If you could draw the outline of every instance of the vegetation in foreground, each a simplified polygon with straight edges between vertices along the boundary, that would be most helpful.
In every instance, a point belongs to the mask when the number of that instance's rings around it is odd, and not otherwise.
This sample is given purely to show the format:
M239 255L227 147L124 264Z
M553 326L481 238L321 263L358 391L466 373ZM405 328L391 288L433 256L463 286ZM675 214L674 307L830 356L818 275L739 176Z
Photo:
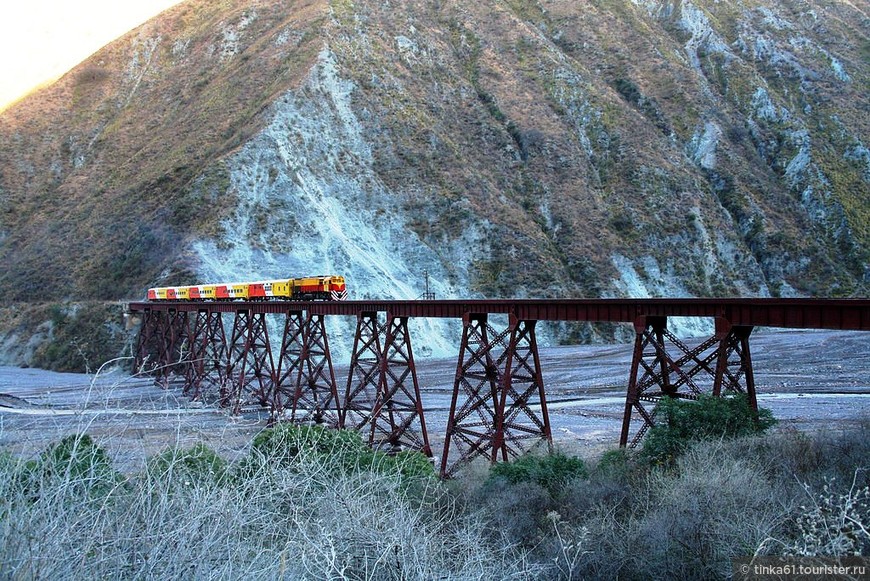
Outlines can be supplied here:
M732 557L782 554L843 556L870 553L870 423L841 433L809 435L786 430L764 435L767 425L748 416L750 424L730 421L745 414L738 405L710 414L709 402L678 403L657 437L680 443L661 456L652 436L639 454L615 449L591 464L562 454L525 458L447 483L437 480L428 460L417 454L386 455L367 448L357 434L285 425L263 432L252 444L250 455L231 465L204 446L168 450L152 458L140 473L125 477L115 471L108 455L87 435L69 436L30 462L0 454L0 578L32 578L345 578L354 579L507 578L568 579L729 578ZM699 439L683 430L686 424L706 415L718 429Z

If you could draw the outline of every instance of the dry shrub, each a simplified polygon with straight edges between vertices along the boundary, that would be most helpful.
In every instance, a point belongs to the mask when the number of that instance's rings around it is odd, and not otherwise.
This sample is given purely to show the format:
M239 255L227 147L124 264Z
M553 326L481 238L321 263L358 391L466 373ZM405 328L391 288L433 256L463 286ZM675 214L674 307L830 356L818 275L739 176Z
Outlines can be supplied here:
M822 556L831 557L860 556L870 554L870 487L858 485L858 474L864 470L856 470L848 489L833 479L826 481L820 492L815 492L806 484L805 489L809 502L800 506L800 511L795 520L794 530L797 534L792 542L785 545L785 554L815 557Z
M551 490L536 482L478 478L472 483L443 483L423 472L358 451L354 437L311 430L294 433L305 438L270 440L269 450L291 452L280 461L260 445L242 463L227 467L207 449L172 450L152 459L139 475L119 479L95 443L80 437L49 448L38 460L27 462L0 453L0 578L317 578L376 579L471 578L647 579L652 578L713 579L729 577L732 558L766 554L835 555L870 551L870 497L866 426L839 434L804 435L788 431L759 437L695 442L669 468L651 467L626 452L608 453L586 477L574 478Z
M503 480L496 480L485 485L478 494L478 502L488 517L490 530L496 535L503 535L511 542L527 548L535 548L547 533L544 518L548 511L556 509L554 501L544 487L532 482L523 482L516 484L511 484Z
M579 568L582 578L613 578L640 579L659 578L708 579L725 578L730 574L732 557L751 555L764 540L777 531L790 509L787 499L781 497L779 484L769 478L755 462L742 457L736 441L699 442L689 447L672 469L657 468L646 471L643 479L638 472L610 471L614 480L608 482L608 472L593 471L593 485L587 488L575 487L577 495L570 501L580 507L578 520L589 530ZM581 490L598 496L594 503L580 495Z
M651 476L651 483L658 505L647 517L652 524L648 534L659 539L667 539L661 548L672 558L679 561L680 577L715 578L730 575L732 557L752 554L756 547L775 530L790 507L781 495L777 482L768 479L755 463L736 454L734 447L717 441L694 446L678 463L678 474L668 474L657 470Z
M264 455L256 455L247 463L244 478L188 478L198 470L213 471L218 464L205 449L194 453L164 453L138 474L97 495L75 493L83 476L72 469L45 481L35 498L20 486L20 475L29 465L5 455L0 467L0 578L104 579L109 578L230 578L260 579L341 578L351 579L466 578L526 578L534 572L522 553L501 538L495 543L485 534L483 520L472 514L463 514L435 478L421 478L413 487L399 471L361 469L340 471L323 463L321 453L301 450L290 467L277 465ZM174 479L182 475L190 485L180 485Z
M793 485L795 496L802 496L804 483L819 489L831 478L844 482L851 481L857 468L870 468L870 422L863 422L837 431L825 430L814 432L803 432L793 429L784 429L763 438L748 438L736 440L731 445L745 458L751 460L771 478ZM858 471L859 485L870 485L870 471Z

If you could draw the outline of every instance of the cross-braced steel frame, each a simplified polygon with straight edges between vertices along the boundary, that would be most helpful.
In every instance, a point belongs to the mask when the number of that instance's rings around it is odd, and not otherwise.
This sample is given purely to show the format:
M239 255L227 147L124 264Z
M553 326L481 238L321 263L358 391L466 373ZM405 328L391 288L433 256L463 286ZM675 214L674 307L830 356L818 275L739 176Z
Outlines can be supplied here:
M185 370L185 382L183 393L195 401L217 399L218 395L227 391L228 378L227 374L228 358L226 337L221 313L199 308L190 333L190 360Z
M239 413L243 404L252 403L267 407L276 381L273 357L264 313L256 313L246 309L239 309L236 313L228 347L228 364L226 370L227 383L220 395L221 406L231 408L233 413Z
M371 420L371 415L376 403L380 384L382 349L381 343L382 329L377 312L360 312L357 317L357 323L340 424L342 428L362 431Z
M497 334L488 323L486 314L467 314L463 319L463 331L440 470L442 477L449 477L475 457L482 456L493 462L510 460L527 450L524 440L543 441L549 446L552 440L535 334L535 321L522 321L511 315L507 329ZM451 458L451 446L454 447L456 458ZM534 410L532 406L540 406L540 414Z
M371 412L369 441L372 446L381 447L388 446L394 449L407 449L419 451L431 457L432 453L427 434L425 419L413 355L407 317L391 317L388 313L386 334L380 364L380 377L376 400Z
M160 364L158 355L161 351L160 342L165 312L147 309L143 312L135 350L133 366L134 372L149 375L155 375Z
M410 448L431 456L423 409L406 317L393 317L387 314L386 324L380 324L377 312L363 312L358 315L353 351L343 410L342 427L367 432L370 446L391 450Z
M323 315L306 315L301 311L289 311L286 318L275 384L271 399L273 422L287 419L299 423L323 423L337 428L342 414Z
M654 424L659 403L663 397L686 399L696 399L705 392L719 397L724 389L730 392L746 393L751 406L757 410L757 405L749 346L750 326L734 326L722 318L716 318L716 331L713 336L691 348L667 329L667 318L659 316L639 317L635 323L636 335L619 446L635 447ZM634 416L642 422L629 442L631 423Z
M153 375L157 383L163 388L167 388L173 374L183 373L185 362L189 359L188 344L188 311L169 310L165 311L148 311L144 312L142 327L137 343L134 365L136 371Z

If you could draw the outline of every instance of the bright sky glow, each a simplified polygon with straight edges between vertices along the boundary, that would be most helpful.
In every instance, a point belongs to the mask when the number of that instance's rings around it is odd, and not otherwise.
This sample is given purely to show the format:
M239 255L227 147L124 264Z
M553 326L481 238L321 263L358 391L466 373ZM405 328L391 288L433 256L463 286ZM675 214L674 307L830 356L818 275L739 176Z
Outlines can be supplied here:
M0 110L37 87L56 79L102 47L171 6L179 3L179 0L14 0L5 2L0 19Z

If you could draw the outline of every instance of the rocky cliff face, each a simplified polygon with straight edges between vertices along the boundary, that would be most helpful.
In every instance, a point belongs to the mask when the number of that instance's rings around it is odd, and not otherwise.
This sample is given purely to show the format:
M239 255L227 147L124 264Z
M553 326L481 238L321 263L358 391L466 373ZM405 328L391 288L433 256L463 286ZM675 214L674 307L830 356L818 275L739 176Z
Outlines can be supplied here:
M868 150L868 18L866 6L843 2L768 1L714 2L528 0L460 1L188 1L97 53L57 84L0 115L0 257L8 267L0 275L0 289L13 300L141 297L147 285L221 278L255 278L330 271L346 274L354 297L415 298L425 269L439 297L866 295L870 249L870 154ZM441 326L424 329L433 354L453 350ZM593 337L589 328L552 328L553 341Z

